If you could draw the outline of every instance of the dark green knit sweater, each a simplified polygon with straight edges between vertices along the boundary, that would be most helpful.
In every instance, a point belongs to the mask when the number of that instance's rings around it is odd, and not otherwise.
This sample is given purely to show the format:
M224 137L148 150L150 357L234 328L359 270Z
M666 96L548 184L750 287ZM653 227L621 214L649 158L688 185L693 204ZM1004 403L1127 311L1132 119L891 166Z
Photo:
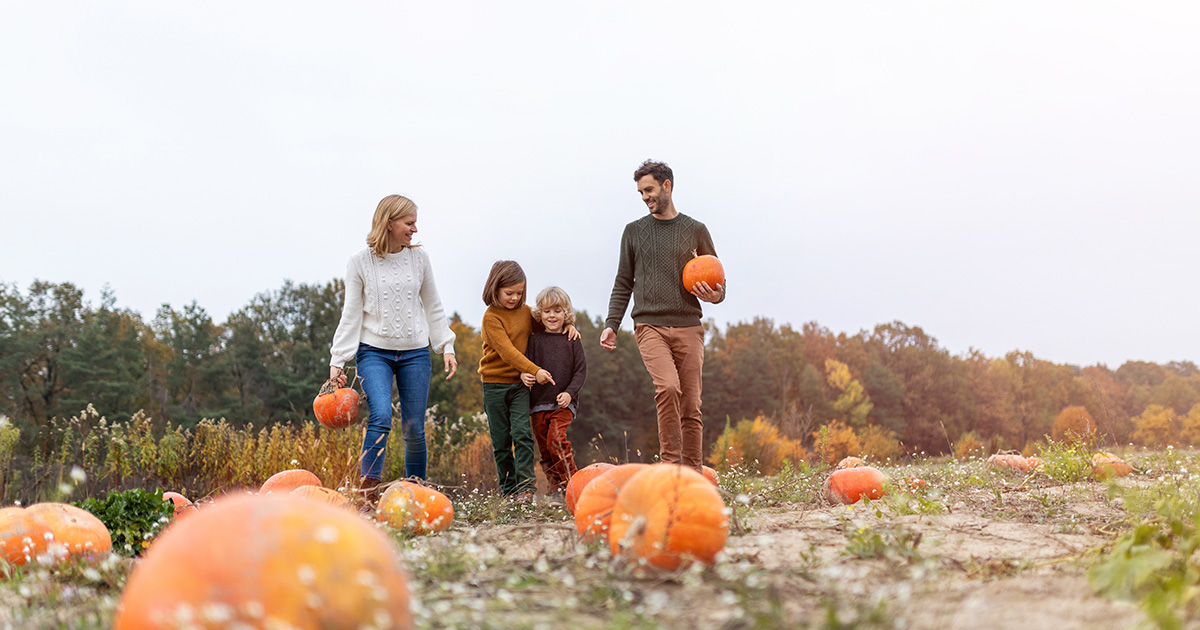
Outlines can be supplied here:
M699 254L717 255L705 224L683 214L667 220L658 219L649 214L626 225L621 241L618 268L610 299L606 327L618 330L632 294L634 303L631 315L635 323L675 327L697 326L701 324L702 311L700 301L682 285L682 268L693 256L693 249Z

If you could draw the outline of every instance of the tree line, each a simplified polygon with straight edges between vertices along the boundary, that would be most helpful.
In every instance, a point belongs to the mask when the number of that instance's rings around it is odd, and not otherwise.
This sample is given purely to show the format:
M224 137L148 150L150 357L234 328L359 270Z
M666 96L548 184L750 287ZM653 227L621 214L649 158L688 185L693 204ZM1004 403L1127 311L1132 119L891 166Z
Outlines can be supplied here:
M1097 432L1115 444L1134 438L1139 422L1176 422L1200 403L1200 370L1190 361L1164 364L1130 361L1113 370L1103 365L1081 367L1050 362L1018 350L993 358L976 351L953 355L920 328L895 321L853 334L834 333L812 321L797 328L760 317L721 328L709 321L704 376L705 443L710 446L728 425L755 418L767 419L789 438L811 442L814 432L836 420L860 432L868 429L892 432L906 452L947 453L963 435L982 436L991 448L1020 448L1049 436L1057 416L1067 407L1084 407L1094 420ZM148 322L137 312L118 306L114 293L105 289L95 305L74 284L36 281L25 290L0 283L0 417L21 431L16 451L28 455L51 446L51 418L69 418L90 405L115 422L141 411L159 426L193 427L206 417L254 427L313 422L311 401L328 374L328 348L341 313L343 282L337 279L321 284L284 283L279 289L260 293L219 324L195 301L178 309L164 304ZM630 332L620 330L617 351L603 351L597 343L604 319L579 312L577 320L587 354L589 375L570 434L578 451L594 450L592 458L647 459L658 450L652 386ZM482 389L475 369L482 353L481 335L457 313L452 318L461 373L449 382L440 377L440 361L434 362L430 401L435 423L478 414L482 408Z

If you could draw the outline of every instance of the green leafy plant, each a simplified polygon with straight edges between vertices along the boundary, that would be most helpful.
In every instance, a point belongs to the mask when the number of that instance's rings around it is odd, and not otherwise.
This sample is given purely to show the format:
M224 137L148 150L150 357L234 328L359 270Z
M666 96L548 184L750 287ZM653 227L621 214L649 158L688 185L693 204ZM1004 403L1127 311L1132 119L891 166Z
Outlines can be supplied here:
M139 488L129 490L109 492L104 500L89 497L75 504L96 515L107 527L112 538L112 549L122 555L131 556L139 555L149 542L172 517L174 509L171 502L163 500L161 490L149 492Z

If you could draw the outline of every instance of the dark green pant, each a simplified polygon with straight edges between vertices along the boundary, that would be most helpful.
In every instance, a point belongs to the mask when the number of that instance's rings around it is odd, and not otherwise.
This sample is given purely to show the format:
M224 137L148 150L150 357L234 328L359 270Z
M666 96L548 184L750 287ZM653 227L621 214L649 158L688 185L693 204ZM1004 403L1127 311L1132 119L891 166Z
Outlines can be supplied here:
M505 384L483 383L483 406L487 416L495 461L499 478L499 485L503 494L511 494L535 488L535 444L531 429L529 391L523 384Z

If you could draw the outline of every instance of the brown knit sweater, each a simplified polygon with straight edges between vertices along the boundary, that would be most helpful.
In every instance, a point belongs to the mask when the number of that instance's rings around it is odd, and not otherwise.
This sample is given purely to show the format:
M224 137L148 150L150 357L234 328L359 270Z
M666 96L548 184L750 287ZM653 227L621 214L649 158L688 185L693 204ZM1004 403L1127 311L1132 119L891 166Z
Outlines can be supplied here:
M527 305L523 304L514 310L495 306L487 307L482 323L483 353L478 370L484 383L514 384L520 383L520 373L535 373L541 368L528 359L525 355L529 338L535 330L543 330L542 326L533 319L531 308Z

